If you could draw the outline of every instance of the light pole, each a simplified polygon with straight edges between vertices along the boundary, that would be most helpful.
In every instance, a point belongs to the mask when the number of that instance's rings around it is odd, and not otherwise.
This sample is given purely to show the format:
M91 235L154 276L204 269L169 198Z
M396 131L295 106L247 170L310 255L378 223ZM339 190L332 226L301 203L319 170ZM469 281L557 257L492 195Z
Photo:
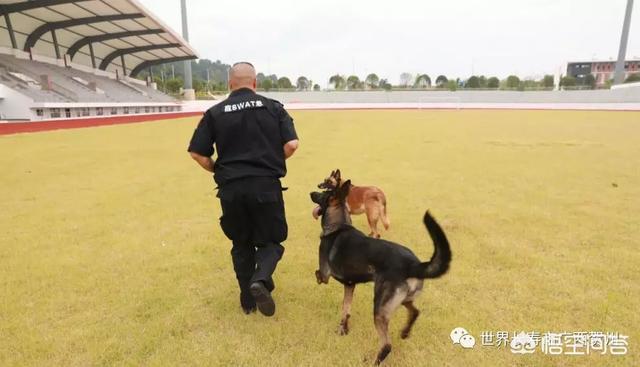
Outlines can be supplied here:
M195 91L193 90L192 73L191 64L191 60L186 60L188 61L184 61L184 100L195 100ZM189 39L188 25L187 16L187 11L186 0L181 0L182 24L182 29L183 37L188 43Z
M207 71L206 69L207 75L207 85L206 89L209 94L210 78L210 71L208 67L207 66Z
M633 6L633 0L627 0L627 4L623 26L617 63L616 64L615 73L614 84L620 84L624 82L625 72L625 64L626 52L628 41L631 19L632 10Z

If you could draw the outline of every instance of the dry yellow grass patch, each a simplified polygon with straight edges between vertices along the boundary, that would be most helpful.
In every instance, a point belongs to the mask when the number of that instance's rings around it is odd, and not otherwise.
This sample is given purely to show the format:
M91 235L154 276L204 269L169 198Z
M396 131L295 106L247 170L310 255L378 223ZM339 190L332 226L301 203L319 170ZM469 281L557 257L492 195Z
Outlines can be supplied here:
M632 366L640 365L640 251L640 113L492 111L307 111L293 113L301 140L301 151L290 161L286 196L290 235L276 278L277 315L273 318L240 314L228 243L217 225L219 210L212 179L190 160L185 150L197 119L192 119L0 137L0 365L62 366L113 365L201 365L272 366L372 365L378 343L372 320L372 286L356 288L351 334L343 338L336 335L342 289L334 280L327 287L315 284L319 224L311 219L308 192L336 167L355 184L376 184L387 193L392 228L382 236L412 248L423 260L431 255L432 247L420 218L428 207L447 231L454 255L451 270L444 278L428 283L417 304L423 312L410 339L401 342L398 334L406 316L401 309L392 321L394 347L386 366L479 366L510 365L578 366L587 365ZM614 331L630 336L628 356L544 356L540 350L529 356L514 355L506 348L481 347L465 351L450 342L448 333L458 325L466 328L479 340L481 331ZM355 225L366 230L365 217L356 217Z

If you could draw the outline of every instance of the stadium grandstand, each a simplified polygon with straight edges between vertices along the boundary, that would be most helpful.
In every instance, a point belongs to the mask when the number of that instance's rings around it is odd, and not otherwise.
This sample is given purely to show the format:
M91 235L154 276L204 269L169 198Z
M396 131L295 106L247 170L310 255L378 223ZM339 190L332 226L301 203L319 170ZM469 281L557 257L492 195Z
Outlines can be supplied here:
M34 0L30 1L0 0L0 114L0 120L26 121L137 114L150 114L182 111L182 106L177 100L158 91L151 78L144 81L134 78L142 71L163 63L196 59L198 54L188 43L135 0Z

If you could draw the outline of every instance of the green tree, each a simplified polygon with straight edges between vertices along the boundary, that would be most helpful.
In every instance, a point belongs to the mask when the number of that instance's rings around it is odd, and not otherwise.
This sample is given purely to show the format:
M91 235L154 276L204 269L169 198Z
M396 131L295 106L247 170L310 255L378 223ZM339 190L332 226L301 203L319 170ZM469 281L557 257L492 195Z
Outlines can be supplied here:
M331 76L329 80L329 83L333 85L336 90L344 90L346 86L346 82L343 76L342 76L338 74Z
M506 87L510 89L516 89L520 87L520 80L517 76L513 75L510 75L506 80Z
M297 80L296 86L298 90L308 90L310 86L310 82L306 77L302 76L300 76Z
M480 88L487 88L487 84L488 84L487 78L483 75L482 75L478 77L479 81Z
M563 87L575 87L577 84L576 78L575 78L571 76L564 76L560 81L560 85Z
M158 90L165 91L165 83L162 79L161 77L156 75L153 80L157 85Z
M447 84L448 80L446 76L442 75L439 75L436 79L436 85L438 88L442 88L443 87Z
M167 80L166 79L165 86L167 92L172 93L178 93L183 86L184 84L183 80L180 78L175 78Z
M638 82L640 81L640 73L633 73L635 74L631 74L626 78L625 83L629 83Z
M262 72L258 72L256 77L257 85L260 86L261 86L264 81L265 79L266 81L266 76Z
M365 85L371 89L375 89L378 88L380 80L378 76L374 73L370 73L365 79Z
M318 84L314 84L313 89L315 91L320 91L321 89L321 88Z
M456 91L458 86L458 82L455 80L448 80L446 84L448 89L448 90L452 91Z
M231 66L227 64L223 63L219 60L213 61L206 59L201 59L198 61L191 61L194 81L198 79L217 85L221 84L228 85L228 71ZM184 79L184 73L183 62L176 62L150 67L155 80L155 76L160 76L160 79L165 79L165 83L169 79L173 79L173 74L176 78L180 78ZM138 75L139 78L144 79L149 75L148 69Z
M403 72L400 76L400 86L404 88L406 88L410 85L412 84L413 79L413 75L407 72Z
M416 79L414 85L414 87L421 88L427 88L431 87L431 78L426 74L420 74Z
M583 83L591 89L595 89L596 87L596 83L597 83L596 79L593 74L587 74Z
M388 79L381 79L379 82L379 87L385 90L386 91L388 91L392 90L392 85L386 80Z
M278 89L291 89L293 86L289 78L286 77L282 77L277 80L277 85Z
M197 93L206 91L207 87L207 85L206 81L198 78L194 78L193 83L193 87L194 89Z
M540 82L532 79L526 79L522 81L521 82L525 89L536 89L540 88L541 85Z
M542 81L542 86L545 88L553 88L555 85L555 79L553 75L545 75Z
M273 87L273 83L271 79L267 78L263 80L260 87L266 91L270 91Z
M465 88L470 88L475 89L480 88L480 81L478 77L476 76L472 76L466 81L465 86Z
M496 77L490 77L487 81L487 88L492 89L498 89L500 85L500 80Z
M346 82L349 90L353 90L360 89L361 83L359 77L354 75L352 75L348 77Z

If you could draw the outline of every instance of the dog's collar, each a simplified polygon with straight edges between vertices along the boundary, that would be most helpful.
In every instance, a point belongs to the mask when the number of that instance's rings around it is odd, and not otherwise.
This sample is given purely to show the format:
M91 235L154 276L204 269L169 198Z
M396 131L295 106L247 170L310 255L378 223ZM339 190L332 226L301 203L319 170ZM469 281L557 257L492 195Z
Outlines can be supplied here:
M323 213L321 223L322 221L322 232L321 237L329 236L335 233L339 232L345 228L353 228L351 218L347 209L345 205L338 213L334 213L328 214L327 211L331 208L326 208ZM333 218L338 220L332 223L325 224L326 216L328 215L334 216L338 215L342 217L338 218Z
M332 236L338 233L348 229L352 229L354 228L352 225L348 224L341 224L332 228L326 229L323 228L323 230L320 236L320 238L324 238Z

